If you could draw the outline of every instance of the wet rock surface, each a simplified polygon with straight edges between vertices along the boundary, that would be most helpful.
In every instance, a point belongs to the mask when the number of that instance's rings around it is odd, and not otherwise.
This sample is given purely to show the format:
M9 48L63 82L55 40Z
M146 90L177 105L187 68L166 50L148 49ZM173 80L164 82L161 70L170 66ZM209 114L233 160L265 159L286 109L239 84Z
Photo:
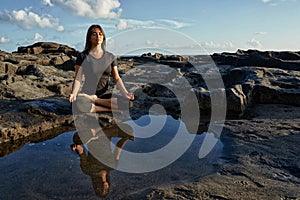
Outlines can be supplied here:
M66 127L72 128L73 118L71 114L71 110L69 104L66 100L58 98L48 98L41 100L34 100L30 101L24 100L1 100L0 103L1 112L0 113L0 117L1 125L0 134L2 143L6 142L9 144L14 144L18 140L23 140L29 136L34 137L38 137L39 135L47 137L48 136L42 133L45 131L55 131L55 129L62 128L67 129ZM40 139L44 139L41 136Z
M215 174L210 175L199 180L194 179L185 184L162 187L148 188L141 192L129 195L127 199L240 199L244 197L251 199L299 199L299 166L300 118L299 114L300 98L300 52L262 52L254 50L239 50L235 53L214 54L210 56L170 56L158 54L145 54L141 56L119 57L119 70L127 89L135 93L136 99L128 113L119 116L117 120L137 119L146 114L168 114L176 119L181 117L182 107L189 106L190 95L196 95L203 122L199 120L199 133L206 131L200 128L208 122L210 118L212 105L211 98L214 93L207 85L213 85L220 76L225 87L216 86L216 90L221 89L226 95L226 123L221 139L224 144L224 154L220 161L220 170ZM52 43L37 43L27 47L20 47L17 52L9 53L0 51L0 135L1 156L6 155L18 149L27 141L36 141L55 136L61 131L75 130L71 104L66 100L71 90L74 74L74 63L78 51L64 45ZM115 118L111 113L101 113L97 115L102 126L109 126L116 123ZM182 91L183 93L174 94L174 90ZM187 81L192 90L186 88ZM192 116L186 123L193 122Z
M183 184L174 184L166 186L148 188L140 192L128 195L125 199L228 199L300 199L300 194L299 190L300 182L300 168L299 155L300 151L298 147L300 142L300 122L299 107L283 105L255 105L251 111L252 119L227 120L220 140L224 143L223 154L220 159L218 172L199 179L196 178Z

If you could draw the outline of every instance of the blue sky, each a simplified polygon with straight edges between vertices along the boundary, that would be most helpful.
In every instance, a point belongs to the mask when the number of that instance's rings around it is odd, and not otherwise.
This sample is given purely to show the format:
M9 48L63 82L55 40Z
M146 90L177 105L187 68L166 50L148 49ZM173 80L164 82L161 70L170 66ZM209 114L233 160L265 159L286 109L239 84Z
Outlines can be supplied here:
M9 52L16 51L18 46L26 46L41 41L58 42L75 48L79 50L83 49L86 31L91 24L98 24L102 25L109 40L123 33L123 40L115 40L121 43L131 39L138 38L136 34L145 32L133 32L137 30L154 28L171 31L169 35L157 33L146 35L138 40L145 40L148 45L156 43L155 47L164 49L164 40L169 46L173 45L173 49L185 49L187 42L176 36L181 35L188 38L205 50L210 53L217 52L234 52L238 49L276 50L281 51L287 50L298 51L300 42L300 0L183 0L85 0L1 0L0 15L0 49ZM159 39L160 42L154 41Z

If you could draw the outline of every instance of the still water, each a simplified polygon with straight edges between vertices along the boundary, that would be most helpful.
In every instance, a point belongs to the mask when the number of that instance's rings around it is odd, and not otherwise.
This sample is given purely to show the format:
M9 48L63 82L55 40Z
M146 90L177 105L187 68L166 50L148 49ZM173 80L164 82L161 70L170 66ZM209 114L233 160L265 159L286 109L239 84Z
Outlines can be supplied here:
M199 158L199 150L204 138L207 133L199 134L181 133L185 132L184 127L180 128L181 120L176 120L169 116L157 116L153 118L146 116L135 121L135 124L127 123L133 127L134 140L126 140L123 145L121 152L119 161L115 163L115 168L109 169L109 192L105 199L119 199L133 193L151 188L167 185L183 183L189 181L196 181L200 178L217 170L217 166L218 158L222 150L222 143L218 141L210 153L204 158ZM75 131L63 133L52 139L37 143L28 143L19 150L4 157L0 158L0 174L1 178L0 191L0 200L43 199L102 199L96 195L92 177L85 170L91 166L86 162L88 145L81 145L86 153L80 156L75 152L71 150L70 145L74 143L73 139ZM114 151L115 144L121 140L116 137L111 139L110 152ZM185 149L181 147L186 139L192 141L190 145ZM153 126L153 119L155 119L157 123L164 122ZM173 159L170 163L164 162L170 158ZM171 147L164 151L162 149L169 145ZM160 152L157 154L151 154L151 152ZM174 138L178 141L174 143ZM176 134L181 137L175 137Z

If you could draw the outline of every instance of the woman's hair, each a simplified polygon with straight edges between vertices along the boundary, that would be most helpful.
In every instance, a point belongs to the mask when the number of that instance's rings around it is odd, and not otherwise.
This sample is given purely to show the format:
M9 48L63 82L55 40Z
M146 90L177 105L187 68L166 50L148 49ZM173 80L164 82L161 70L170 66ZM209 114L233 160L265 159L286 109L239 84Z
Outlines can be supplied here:
M103 35L103 40L102 45L101 45L103 50L105 50L106 46L106 37L103 29L100 25L94 24L95 25L91 25L88 30L86 35L86 39L85 46L84 50L90 50L91 48L91 36L93 32L96 28L99 28Z
M73 143L76 145L82 145L83 143L79 136L78 132L76 132L73 136Z
M107 196L108 196L110 188L110 178L109 171L107 171L106 178L107 181L109 186L108 190L105 190L104 187L104 182L102 180L101 176L97 175L92 175L91 178L93 188L95 193L98 197L102 197L103 198Z

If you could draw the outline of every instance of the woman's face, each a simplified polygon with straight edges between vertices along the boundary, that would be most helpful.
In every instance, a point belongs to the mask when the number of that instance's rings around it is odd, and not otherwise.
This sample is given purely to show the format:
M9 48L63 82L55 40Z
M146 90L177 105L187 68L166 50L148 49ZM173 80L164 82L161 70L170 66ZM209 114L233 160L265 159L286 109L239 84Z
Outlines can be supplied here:
M109 188L109 183L108 182L104 182L103 185L104 191L107 191Z
M99 28L96 28L92 31L91 36L91 42L92 46L94 46L101 45L103 41L104 37L103 34Z
M110 186L108 182L104 182L101 180L102 181L93 182L93 186L96 194L101 197L103 197L107 196L109 192L109 188Z

